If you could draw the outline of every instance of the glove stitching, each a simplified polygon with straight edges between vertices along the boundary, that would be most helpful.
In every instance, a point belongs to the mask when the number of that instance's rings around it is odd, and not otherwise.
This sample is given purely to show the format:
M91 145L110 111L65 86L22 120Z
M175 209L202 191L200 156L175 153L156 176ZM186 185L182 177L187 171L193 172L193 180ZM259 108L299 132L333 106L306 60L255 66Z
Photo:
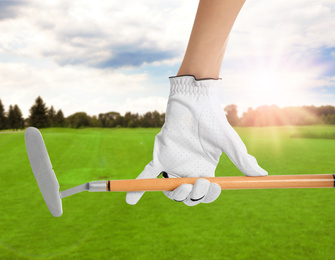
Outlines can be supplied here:
M191 85L190 86L188 82L184 83L176 82L171 86L170 91L170 96L171 96L175 94L181 94L191 96L210 96L210 88L211 90L212 86L204 86L202 83Z

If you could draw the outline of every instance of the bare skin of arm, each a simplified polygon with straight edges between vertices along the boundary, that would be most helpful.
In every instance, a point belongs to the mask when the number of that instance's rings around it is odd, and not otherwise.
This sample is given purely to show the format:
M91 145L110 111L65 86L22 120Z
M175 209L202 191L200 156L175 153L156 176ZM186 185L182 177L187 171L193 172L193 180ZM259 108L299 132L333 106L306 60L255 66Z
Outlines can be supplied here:
M185 55L177 75L194 75L196 79L207 78L219 78L220 71L230 32L236 19L238 14L246 0L200 0L193 27Z

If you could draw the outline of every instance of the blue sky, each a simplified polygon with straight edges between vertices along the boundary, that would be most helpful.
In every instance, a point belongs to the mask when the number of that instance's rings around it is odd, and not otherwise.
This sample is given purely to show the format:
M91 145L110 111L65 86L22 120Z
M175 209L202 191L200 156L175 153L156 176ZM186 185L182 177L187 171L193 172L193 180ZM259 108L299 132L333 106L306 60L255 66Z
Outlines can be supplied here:
M194 20L198 2L193 0L151 1L133 1L46 0L6 1L0 0L0 97L7 111L10 104L18 104L26 118L37 96L41 95L48 107L52 105L57 109L61 108L66 116L79 111L84 111L91 115L112 111L124 112L129 111L142 113L154 109L164 113L169 92L169 82L168 77L176 74L182 61ZM335 26L335 2L328 0L321 1L305 0L287 1L247 0L238 17L231 33L220 76L223 80L222 95L222 105L238 104L240 114L249 107L276 104L280 106L319 105L335 105L335 35L332 30Z

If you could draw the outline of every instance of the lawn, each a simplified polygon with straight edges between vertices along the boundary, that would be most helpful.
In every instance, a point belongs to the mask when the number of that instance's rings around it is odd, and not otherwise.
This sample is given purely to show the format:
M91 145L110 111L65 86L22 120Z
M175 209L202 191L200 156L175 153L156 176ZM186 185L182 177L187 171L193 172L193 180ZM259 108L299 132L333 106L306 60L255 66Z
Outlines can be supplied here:
M162 192L147 192L136 206L131 206L125 203L125 193L93 193L85 192L63 199L63 215L59 218L52 217L43 201L29 164L24 142L24 133L0 133L0 151L1 157L0 188L0 259L221 259L334 259L335 243L335 224L334 220L335 206L335 189L232 190L223 192L214 203L188 207L181 203L177 203L166 198ZM154 138L160 129L53 129L41 130L62 190L93 180L122 179L136 178L146 164L151 160ZM335 138L335 127L327 126L236 128L251 154L256 157L260 165L268 171L270 175L293 174L312 174L335 173ZM242 175L226 156L222 155L217 170L217 176L233 176Z

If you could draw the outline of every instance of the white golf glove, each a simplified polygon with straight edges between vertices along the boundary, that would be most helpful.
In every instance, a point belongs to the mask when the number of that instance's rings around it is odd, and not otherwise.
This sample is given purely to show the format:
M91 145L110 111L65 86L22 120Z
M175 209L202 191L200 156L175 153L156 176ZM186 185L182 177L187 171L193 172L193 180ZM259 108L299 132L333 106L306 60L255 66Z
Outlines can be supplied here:
M228 122L218 98L219 90L222 85L222 80L208 79L196 80L193 75L170 77L170 94L166 110L165 123L160 132L155 138L153 159L136 179L149 178L156 178L163 172L163 177L177 178L184 177L213 177L222 151L226 154L245 176L264 176L268 173L259 166L255 158L248 154L246 147L238 135ZM200 178L194 185L188 184L183 184L173 191L164 191L166 196L177 201L182 201L187 205L192 206L201 202L206 203L212 202L220 195L221 189L219 185ZM126 198L127 204L136 204L144 192L128 192Z

